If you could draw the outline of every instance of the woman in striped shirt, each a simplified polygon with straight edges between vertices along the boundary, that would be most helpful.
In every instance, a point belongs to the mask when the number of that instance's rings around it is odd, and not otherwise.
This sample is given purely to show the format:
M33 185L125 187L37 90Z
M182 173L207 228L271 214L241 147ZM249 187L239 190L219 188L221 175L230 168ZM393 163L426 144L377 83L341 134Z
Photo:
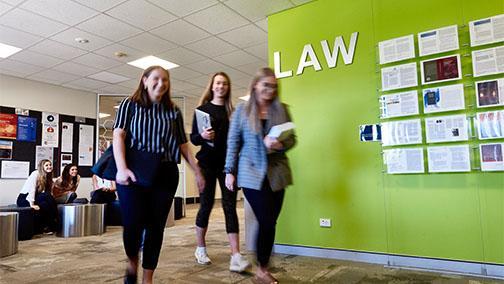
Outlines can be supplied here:
M163 238L164 229L172 201L178 185L178 165L182 154L194 172L199 190L204 188L204 180L188 146L183 124L182 114L178 107L171 101L169 75L168 71L159 66L151 66L144 71L137 89L133 95L123 100L117 112L113 135L113 149L117 168L116 183L120 201L123 224L123 238L125 250L129 260L127 266L125 283L135 283L136 279L138 263L138 255L142 240L142 235L145 229L143 247L143 283L152 283L152 276L158 260ZM143 178L136 176L128 166L125 156L127 152L137 150L152 153L157 153L162 156L160 164L151 187L145 187L138 184L137 180ZM147 164L140 166L153 167Z

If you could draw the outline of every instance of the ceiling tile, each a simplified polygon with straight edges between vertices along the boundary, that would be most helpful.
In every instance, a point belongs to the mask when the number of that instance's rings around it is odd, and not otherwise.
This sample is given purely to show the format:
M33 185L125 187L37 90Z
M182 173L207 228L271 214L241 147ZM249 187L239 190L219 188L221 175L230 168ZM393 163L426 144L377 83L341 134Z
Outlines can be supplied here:
M250 24L245 26L229 31L219 35L218 37L225 40L230 43L235 45L241 48L243 48L255 45L262 43L267 42L268 38L267 37L267 33L262 30L253 24Z
M83 77L92 74L99 72L99 69L94 68L80 64L74 62L68 61L56 66L52 67L53 70L58 70L56 71L64 72L76 75Z
M122 65L106 70L112 73L118 74L131 78L136 79L134 80L138 83L139 78L140 78L143 72L143 69L142 69L125 64Z
M92 8L101 12L103 12L123 2L128 1L126 0L74 0L72 1L78 2L88 7Z
M186 65L186 67L191 68L189 69L196 70L204 74L212 74L216 72L223 71L226 67L226 66L220 63L210 59L205 60L193 63Z
M248 88L252 80L252 78L251 76L247 76L239 79L234 80L230 80L232 81L232 85L233 87L242 88Z
M133 36L141 32L141 30L132 26L131 26L111 17L103 14L101 14L80 24L76 26L78 28L87 32L101 36L114 41L119 41Z
M16 6L20 4L24 1L26 0L2 0L2 2L4 2L13 6Z
M198 77L192 78L189 80L191 84L193 84L199 87L205 87L209 84L210 76L212 75L203 75Z
M237 79L245 78L249 78L251 77L247 74L243 72L230 67L226 67L223 71L229 76L232 82Z
M105 71L103 71L98 73L87 76L89 78L97 80L102 81L113 84L126 81L132 79L127 77L112 73Z
M30 75L31 76L26 77L27 79L31 79L39 81L48 82L48 83L60 85L60 84L75 80L81 77L74 75L70 74L48 69L50 70L44 70L38 73Z
M205 57L201 55L189 50L185 48L180 47L180 48L173 49L160 54L159 57L169 61L172 62L176 63L180 65L183 65L191 63L205 59Z
M113 44L94 51L93 53L99 54L104 56L108 58L113 58L116 60L124 62L129 62L140 58L149 55L139 50L138 50L118 44ZM127 56L121 57L119 57L115 56L114 52L123 52L127 54Z
M133 79L126 81L117 84L119 85L131 89L131 94L138 87L139 83L139 79Z
M213 34L217 34L245 25L249 23L246 19L222 4L218 4L208 8L195 13L190 15L184 18L189 22L192 23L199 27L208 31Z
M219 2L212 0L186 0L182 1L178 0L147 0L150 2L180 17L182 17L206 8L215 4Z
M52 56L58 58L68 60L82 55L87 53L87 51L66 45L55 41L49 40L45 40L33 46L28 49L29 50L35 51L39 53Z
M202 75L202 74L193 70L189 69L185 67L178 67L170 70L170 74L172 78L180 80L184 80L197 77Z
M268 23L267 18L265 18L260 20L256 22L255 21L255 25L256 25L263 30L267 32L268 30Z
M268 66L267 62L261 61L258 61L251 63L235 67L237 69L248 74L253 76L259 69L264 67L268 67Z
M102 69L106 69L114 67L122 64L121 62L104 57L100 55L97 55L92 53L88 53L88 54L82 56L74 59L71 61L78 63L88 66Z
M186 93L194 97L200 97L204 91L206 89L202 87L197 87L197 88L186 90L183 92Z
M106 14L144 30L149 30L174 20L178 18L176 16L154 5L143 0L130 0L119 5L107 11Z
M11 45L21 48L26 48L43 39L42 37L37 36L21 31L17 30L4 26L0 26L0 42Z
M248 64L254 62L258 60L259 59L241 50L236 50L236 51L215 57L214 59L217 61L230 66L233 67Z
M121 44L133 48L143 51L149 55L153 55L161 53L168 50L173 49L177 47L177 45L164 39L162 39L149 33L143 33L125 40L121 41Z
M13 8L13 6L0 2L0 15L1 15L7 12Z
M212 57L230 52L237 49L236 47L216 37L208 37L208 38L195 42L185 45L185 47L201 54L203 54L209 57Z
M199 28L195 26L190 24L183 20L177 20L150 31L152 33L177 44L182 45L202 39L208 37L210 34Z
M287 0L278 0L274 1L268 0L256 0L252 1L246 0L229 0L225 2L225 5L229 7L243 16L252 21L256 21L274 13L290 8L295 6Z
M34 65L46 68L49 68L53 66L64 62L64 60L50 56L45 55L27 50L23 50L9 57L9 59Z
M171 79L171 89L174 90L181 91L193 89L200 87L200 86L192 84L188 82L175 79ZM191 78L190 82L194 81Z
M98 14L98 12L87 7L71 1L65 0L29 0L20 5L19 7L32 12L62 23L69 25L75 25Z
M82 49L89 51L95 50L110 44L113 42L103 38L75 28L71 28L50 38L56 41ZM87 43L79 43L75 41L75 38L81 37L90 41Z
M50 36L67 28L68 26L49 19L24 10L18 9L14 9L3 15L0 19L0 24L3 25L34 34L39 36L46 37Z
M64 86L82 88L92 89L93 90L101 88L110 85L110 84L96 80L91 79L87 78L81 78L76 80L75 80L62 85Z
M268 61L268 46L267 42L265 43L264 43L246 48L244 50L249 53L265 61Z
M124 94L128 95L134 92L134 89L118 85L111 85L102 88L96 89L95 92L101 94Z
M44 68L37 66L20 62L8 59L5 59L0 61L0 72L4 74L8 74L10 73L5 71L11 71L17 75L21 75L25 76L42 71Z

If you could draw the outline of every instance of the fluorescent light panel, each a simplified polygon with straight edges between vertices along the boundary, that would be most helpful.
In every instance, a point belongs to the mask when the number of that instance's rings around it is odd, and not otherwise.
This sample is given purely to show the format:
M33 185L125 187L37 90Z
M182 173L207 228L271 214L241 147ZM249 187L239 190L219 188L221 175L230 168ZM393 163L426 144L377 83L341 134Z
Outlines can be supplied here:
M102 119L100 118L105 118L111 116L110 114L104 113L99 113L99 118Z
M6 58L22 50L21 48L16 47L9 45L1 43L0 44L0 58Z
M154 66L156 65L161 66L166 69L172 69L180 66L176 64L159 58L154 56L148 56L129 62L127 64L143 69L147 69L149 67Z

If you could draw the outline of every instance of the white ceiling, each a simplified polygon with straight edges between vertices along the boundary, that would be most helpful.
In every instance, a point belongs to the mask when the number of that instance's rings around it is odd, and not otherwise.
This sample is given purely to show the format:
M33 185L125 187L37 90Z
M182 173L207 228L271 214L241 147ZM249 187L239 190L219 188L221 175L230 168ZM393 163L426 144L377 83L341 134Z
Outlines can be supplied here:
M22 51L6 59L0 59L0 73L97 93L112 93L131 94L136 86L142 71L125 63L149 55L153 55L176 63L181 66L172 70L172 89L175 95L186 97L186 109L191 109L201 94L210 74L219 71L226 71L231 76L234 98L244 95L249 80L258 68L267 65L267 16L312 1L307 0L77 0L0 0L0 42L22 48ZM115 57L114 52L123 51L129 55L124 58ZM74 41L78 37L89 39L89 43L81 44Z

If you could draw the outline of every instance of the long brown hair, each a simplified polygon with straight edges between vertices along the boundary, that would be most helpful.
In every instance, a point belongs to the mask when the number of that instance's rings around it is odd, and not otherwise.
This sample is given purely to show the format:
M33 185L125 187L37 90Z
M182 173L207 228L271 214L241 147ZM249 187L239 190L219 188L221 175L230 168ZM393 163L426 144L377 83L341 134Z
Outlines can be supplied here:
M249 99L245 107L246 114L249 120L250 125L256 132L260 132L261 126L259 122L259 113L258 100L255 88L256 84L262 79L266 77L275 77L275 72L270 68L266 67L258 70L253 78L248 91ZM271 125L274 125L285 122L287 116L278 96L278 87L275 92L275 96L270 106L269 112L268 112Z
M44 164L48 162L53 163L51 161L47 159L42 159L38 164L38 169L37 167L38 174L36 184L36 189L38 193L43 192L47 190L48 192L52 189L53 179L53 173L52 171L48 173L44 171Z
M73 185L77 184L78 177L76 176L72 177L70 174L70 169L73 167L78 167L74 164L67 164L64 168L62 172L61 179L61 187L65 188L69 186L69 185Z
M203 105L213 100L214 96L213 90L212 89L214 81L217 76L222 76L226 78L228 85L228 91L225 97L225 102L224 104L229 118L229 116L231 116L233 109L231 98L231 81L228 75L224 72L217 72L210 78L209 82L200 99L198 105L199 106Z
M152 104L149 98L148 93L146 87L143 82L143 78L148 78L152 72L157 69L164 71L168 75L168 80L170 79L170 75L168 71L162 67L157 65L146 68L142 75L138 86L135 92L131 95L130 100L144 107L150 107ZM171 95L170 91L171 85L169 81L167 91L161 96L161 103L167 107L167 108L171 108L174 104L171 100Z

